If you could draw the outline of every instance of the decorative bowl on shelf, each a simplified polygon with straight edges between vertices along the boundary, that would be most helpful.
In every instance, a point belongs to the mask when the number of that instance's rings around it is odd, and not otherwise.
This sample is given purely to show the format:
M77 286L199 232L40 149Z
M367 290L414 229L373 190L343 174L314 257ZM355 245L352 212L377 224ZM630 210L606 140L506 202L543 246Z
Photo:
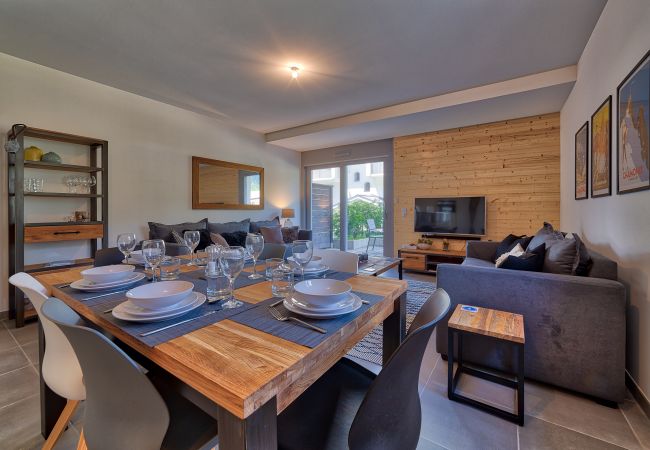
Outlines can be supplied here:
M62 160L61 156L54 152L47 152L49 153L45 153L41 158L41 161L58 164L62 164Z
M423 243L420 243L416 244L416 247L421 250L427 250L431 248L431 244Z
M40 161L43 155L43 151L39 148L35 146L30 146L24 150L24 160L27 161Z

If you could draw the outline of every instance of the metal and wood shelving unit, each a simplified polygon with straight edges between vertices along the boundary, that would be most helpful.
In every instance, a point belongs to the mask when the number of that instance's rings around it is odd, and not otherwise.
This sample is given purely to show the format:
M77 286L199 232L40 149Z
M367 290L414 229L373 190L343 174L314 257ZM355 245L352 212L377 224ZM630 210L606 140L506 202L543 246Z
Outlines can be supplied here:
M88 264L93 259L100 239L102 248L108 247L108 142L105 140L28 127L16 138L21 148L17 153L8 153L8 174L9 212L8 217L9 239L9 275L19 272L41 272ZM89 221L81 222L51 222L25 223L25 202L32 198L63 199L87 199L89 203ZM25 169L35 169L68 172L86 173L97 177L97 185L91 187L89 193L37 192L24 192ZM55 141L87 147L89 165L58 164L49 162L24 160L24 138L30 138L46 141ZM25 265L25 244L42 244L62 241L88 241L90 245L90 258L78 259L61 264L53 261L46 261L36 264ZM9 285L9 318L15 320L17 328L23 326L25 320L36 315L34 309L26 310L24 298L21 291Z

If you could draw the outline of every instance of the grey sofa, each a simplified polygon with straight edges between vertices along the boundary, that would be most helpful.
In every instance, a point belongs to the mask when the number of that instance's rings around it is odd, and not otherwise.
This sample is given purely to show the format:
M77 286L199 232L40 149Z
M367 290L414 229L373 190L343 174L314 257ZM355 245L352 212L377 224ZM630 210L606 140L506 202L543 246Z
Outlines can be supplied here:
M626 296L624 286L617 281L617 263L590 250L593 263L587 276L576 276L495 268L492 259L499 242L470 241L467 246L465 261L462 265L440 264L437 270L437 286L446 290L452 299L451 314L457 304L466 304L523 314L526 339L525 348L525 373L526 377L583 393L600 399L617 403L623 401L625 394ZM497 369L513 371L513 355L510 349L488 338L469 336L464 340L463 354L466 361ZM437 327L436 350L444 356L447 352L447 326L445 321Z

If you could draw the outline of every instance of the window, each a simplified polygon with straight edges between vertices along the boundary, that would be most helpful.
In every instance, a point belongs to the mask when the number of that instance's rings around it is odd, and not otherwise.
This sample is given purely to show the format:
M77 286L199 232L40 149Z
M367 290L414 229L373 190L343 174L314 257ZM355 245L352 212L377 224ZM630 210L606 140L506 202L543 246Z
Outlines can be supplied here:
M382 175L383 173L383 162L374 162L370 164L370 174L373 175Z
M357 170L357 172L354 172L354 180L355 182L359 182L360 180L360 174Z
M334 178L334 168L327 168L325 169L321 169L313 170L312 173L312 179L315 180L330 180Z
M370 192L370 188L371 186L369 182L366 182L364 185L364 192Z

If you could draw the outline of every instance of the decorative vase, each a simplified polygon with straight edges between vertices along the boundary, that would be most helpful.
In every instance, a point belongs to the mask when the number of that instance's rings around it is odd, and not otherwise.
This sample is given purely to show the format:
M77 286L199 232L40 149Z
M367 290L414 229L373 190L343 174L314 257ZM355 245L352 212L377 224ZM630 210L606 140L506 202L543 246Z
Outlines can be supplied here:
M29 161L40 161L43 155L43 151L39 148L34 146L29 146L31 147L26 148L24 152L24 160Z

